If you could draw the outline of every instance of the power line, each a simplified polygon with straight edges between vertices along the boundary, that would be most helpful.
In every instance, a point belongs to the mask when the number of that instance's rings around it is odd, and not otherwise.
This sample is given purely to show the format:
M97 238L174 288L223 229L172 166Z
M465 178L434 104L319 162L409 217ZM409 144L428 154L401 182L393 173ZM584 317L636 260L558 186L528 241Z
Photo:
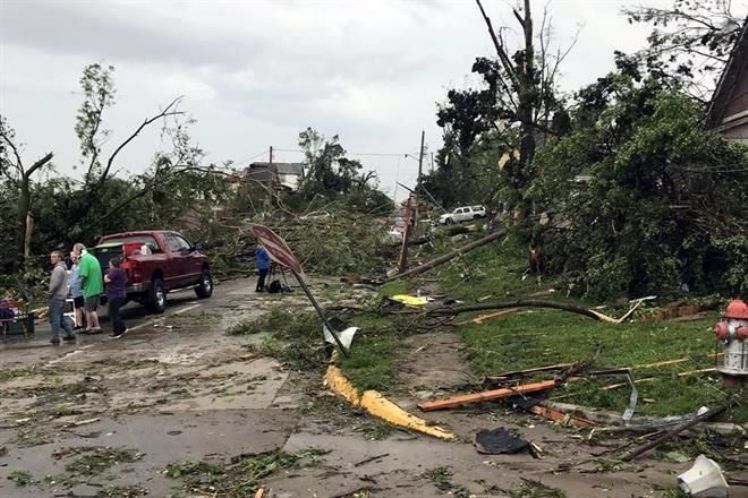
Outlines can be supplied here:
M418 154L414 153L397 153L375 152L354 152L346 151L346 155L359 156L386 157L392 157L417 159ZM301 153L305 153L305 150L296 149L274 148L274 150L284 152Z
M244 159L238 162L237 164L242 164L248 161L250 161L267 153L266 149L246 159Z

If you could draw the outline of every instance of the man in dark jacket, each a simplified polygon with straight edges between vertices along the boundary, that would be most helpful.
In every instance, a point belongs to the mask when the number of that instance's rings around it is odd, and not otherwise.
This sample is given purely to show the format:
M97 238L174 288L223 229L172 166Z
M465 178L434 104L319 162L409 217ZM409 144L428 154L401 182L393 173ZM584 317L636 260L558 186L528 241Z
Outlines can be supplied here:
M265 248L258 244L255 248L255 254L259 275L256 287L256 292L264 292L265 280L270 268L270 258Z
M60 344L60 328L65 331L64 340L69 341L75 340L75 336L69 323L65 320L64 313L64 309L69 289L68 286L67 270L63 258L62 252L58 251L53 251L50 255L50 261L53 267L50 279L48 292L49 294L49 322L51 327L52 335L50 342L55 345Z

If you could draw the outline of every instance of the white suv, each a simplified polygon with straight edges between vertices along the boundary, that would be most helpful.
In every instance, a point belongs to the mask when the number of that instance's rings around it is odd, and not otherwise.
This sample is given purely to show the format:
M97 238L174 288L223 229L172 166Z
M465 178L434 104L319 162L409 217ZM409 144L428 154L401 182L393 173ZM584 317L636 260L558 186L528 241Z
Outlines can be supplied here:
M452 224L487 216L486 215L486 211L484 206L478 205L476 206L470 206L458 207L451 213L444 214L440 216L439 221L442 224Z

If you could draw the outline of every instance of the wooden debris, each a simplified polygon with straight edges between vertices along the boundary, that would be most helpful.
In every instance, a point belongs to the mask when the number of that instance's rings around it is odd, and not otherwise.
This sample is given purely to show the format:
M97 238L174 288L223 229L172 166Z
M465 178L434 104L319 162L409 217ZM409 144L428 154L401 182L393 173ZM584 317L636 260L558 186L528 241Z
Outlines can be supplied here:
M508 398L514 395L527 394L544 391L555 388L559 383L555 380L544 381L527 384L509 388L503 388L476 393L461 395L439 400L430 401L418 404L418 408L424 411L432 411L456 407L461 405L491 401Z
M79 421L74 421L67 424L66 423L66 427L70 428L73 427L78 427L94 423L100 421L100 418L90 418L92 419L87 419Z
M572 425L578 428L586 428L595 427L595 423L587 419L570 414L565 413L542 405L536 405L527 410L530 412L552 421L561 423L563 425Z
M540 367L532 368L521 370L517 370L504 372L495 376L487 377L486 380L497 380L509 377L527 374L532 373L549 371L560 370L572 367L576 363L561 363L558 364Z
M259 488L255 494L255 498L263 498L264 496L264 488Z
M465 325L469 323L481 324L488 320L505 316L518 312L521 309L517 308L509 308L511 309L502 310L491 313L484 314L474 318L456 323L455 325Z
M353 464L354 467L358 467L379 459L386 457L390 455L390 453L384 453L382 454L373 456Z
M706 369L701 369L683 372L676 375L679 377L683 377L703 373L712 372L716 371L716 368L704 368ZM599 389L606 390L610 390L619 388L625 386L629 385L627 381L624 383L617 383L602 387ZM645 377L647 378L638 379L634 381L635 384L651 382L660 379L660 377Z

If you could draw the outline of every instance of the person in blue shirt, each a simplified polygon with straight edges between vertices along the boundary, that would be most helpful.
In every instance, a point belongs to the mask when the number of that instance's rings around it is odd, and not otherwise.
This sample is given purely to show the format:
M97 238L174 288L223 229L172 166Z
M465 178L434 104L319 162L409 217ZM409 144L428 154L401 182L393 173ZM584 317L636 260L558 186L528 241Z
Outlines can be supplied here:
M263 292L265 289L265 280L270 268L270 258L268 253L262 245L257 244L255 248L255 254L259 275L256 287L256 292Z

